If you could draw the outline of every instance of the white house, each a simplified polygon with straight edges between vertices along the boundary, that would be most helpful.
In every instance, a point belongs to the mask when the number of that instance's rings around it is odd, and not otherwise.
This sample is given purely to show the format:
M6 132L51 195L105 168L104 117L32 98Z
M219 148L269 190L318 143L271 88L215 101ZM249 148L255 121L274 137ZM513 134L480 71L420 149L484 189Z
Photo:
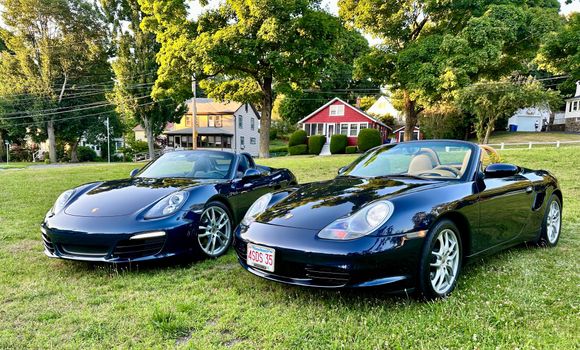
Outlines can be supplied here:
M549 106L544 107L530 107L522 108L516 111L513 116L509 118L508 125L513 125L517 126L517 132L528 132L541 131L543 125L549 124L551 112Z
M208 98L196 98L196 105L197 114L196 123L197 147L201 149L217 149L235 152L246 152L253 156L259 156L260 135L259 131L260 115L252 104L233 102L218 102ZM175 148L191 148L193 144L192 123L193 99L186 101L189 110L179 123L174 123L171 130L165 130L163 134L167 136L167 146Z
M580 132L580 81L576 81L576 91L574 97L570 98L566 100L565 115L565 130L568 132Z
M397 125L405 124L405 118L403 113L395 108L391 102L389 97L382 95L366 112L371 115L382 116L390 115L393 116Z

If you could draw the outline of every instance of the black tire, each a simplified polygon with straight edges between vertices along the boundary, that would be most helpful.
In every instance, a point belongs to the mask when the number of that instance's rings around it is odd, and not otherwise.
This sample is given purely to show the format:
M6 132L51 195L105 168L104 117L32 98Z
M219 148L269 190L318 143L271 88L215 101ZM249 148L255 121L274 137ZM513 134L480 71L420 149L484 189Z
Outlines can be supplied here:
M539 238L537 242L538 245L543 246L553 247L557 245L560 237L562 221L562 204L558 196L552 194L547 203L546 208L543 219ZM553 222L554 218L549 216L553 205L556 205L558 209L558 219L555 238L554 237L549 230L550 230L550 226Z
M206 204L200 218L197 229L194 236L192 237L194 241L194 251L201 256L208 258L216 258L225 254L228 250L232 243L234 227L233 216L228 207L221 202L217 201L213 201ZM213 210L217 213L224 213L227 217L229 224L229 229L223 231L227 231L227 239L222 249L217 250L213 253L201 245L207 243L205 239L209 231L206 229L209 222L203 220L207 218L204 214L208 211ZM216 234L214 241L225 239L221 234Z
M422 250L418 276L418 288L419 296L428 300L443 298L447 297L455 288L461 271L463 256L463 248L459 231L456 225L450 220L445 219L436 223L429 232ZM441 238L445 241L445 237L453 237L446 240L455 244L451 244L449 250L452 254L439 258L435 255L443 251ZM433 286L441 279L443 279L440 284L441 288L437 289ZM430 265L439 263L441 267L434 267ZM438 273L442 274L437 278Z

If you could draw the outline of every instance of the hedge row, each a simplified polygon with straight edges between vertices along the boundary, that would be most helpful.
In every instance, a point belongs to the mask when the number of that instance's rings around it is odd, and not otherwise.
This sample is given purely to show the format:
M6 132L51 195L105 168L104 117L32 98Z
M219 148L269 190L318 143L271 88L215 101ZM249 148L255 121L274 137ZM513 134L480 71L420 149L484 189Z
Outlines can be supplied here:
M345 151L347 144L348 140L346 135L340 134L335 134L337 135L332 135L330 145L330 150L331 154L341 154L345 153Z
M290 155L302 155L307 153L308 147L306 144L301 144L289 147L288 146L288 151Z
M326 137L323 135L314 135L308 138L308 149L310 154L316 155L320 154L321 151L326 141Z

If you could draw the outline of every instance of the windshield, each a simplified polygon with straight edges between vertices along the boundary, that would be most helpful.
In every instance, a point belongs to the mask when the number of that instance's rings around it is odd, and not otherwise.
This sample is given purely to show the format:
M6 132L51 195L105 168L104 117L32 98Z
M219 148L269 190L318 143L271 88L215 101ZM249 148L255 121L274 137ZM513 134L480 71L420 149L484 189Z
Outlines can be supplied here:
M355 161L342 175L362 177L407 176L437 179L459 179L466 172L472 152L472 147L464 143L454 142L417 142L397 144L391 147L383 147L365 154Z
M170 177L179 178L208 179L228 179L234 162L234 155L226 152L198 151L186 151L184 152L173 152L167 153L160 157L144 169L137 177L148 178L166 178Z

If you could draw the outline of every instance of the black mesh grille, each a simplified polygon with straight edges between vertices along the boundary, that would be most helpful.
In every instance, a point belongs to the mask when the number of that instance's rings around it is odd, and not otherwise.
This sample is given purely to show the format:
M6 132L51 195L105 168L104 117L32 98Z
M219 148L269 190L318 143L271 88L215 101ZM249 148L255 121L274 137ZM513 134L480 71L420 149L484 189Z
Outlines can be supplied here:
M60 249L65 253L69 255L79 256L84 257L105 257L108 252L108 246L90 245L85 245L63 244L59 244Z
M326 267L310 265L306 265L304 269L306 277L310 278L317 281L324 282L324 284L333 285L343 285L347 283L350 278L350 274L343 270L336 268L330 267Z
M128 240L124 240L119 242L115 248L113 254L113 258L133 259L156 254L160 252L163 247L165 243L166 237L155 237L153 238L144 239Z

